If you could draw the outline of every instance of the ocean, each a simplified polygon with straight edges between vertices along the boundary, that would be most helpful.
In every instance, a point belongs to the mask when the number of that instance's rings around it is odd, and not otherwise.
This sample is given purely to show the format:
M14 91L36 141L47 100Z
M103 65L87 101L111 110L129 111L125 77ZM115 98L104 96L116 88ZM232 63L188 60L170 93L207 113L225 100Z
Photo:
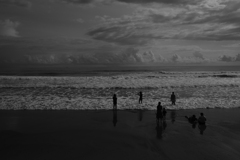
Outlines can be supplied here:
M171 110L179 109L216 108L236 108L240 107L240 71L236 70L221 70L215 69L189 70L159 69L132 69L118 70L114 69L106 70L96 70L77 72L74 74L65 74L60 72L56 75L42 74L45 72L32 72L33 74L12 74L8 75L2 74L0 77L0 109L5 110L108 110L113 108L112 95L117 93L118 103L117 108L120 110L137 109L148 110L156 110L157 103L161 101L164 108ZM177 98L176 105L172 105L170 99L171 92L175 92ZM138 105L138 93L143 91L143 103Z

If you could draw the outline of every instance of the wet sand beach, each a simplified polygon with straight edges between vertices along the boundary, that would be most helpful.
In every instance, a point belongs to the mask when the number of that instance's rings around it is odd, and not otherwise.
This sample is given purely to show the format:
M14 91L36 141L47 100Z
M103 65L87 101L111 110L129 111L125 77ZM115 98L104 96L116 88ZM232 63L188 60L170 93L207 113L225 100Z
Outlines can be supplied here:
M106 159L158 159L175 160L175 159L224 160L229 159L234 160L238 160L240 156L240 126L240 109L206 109L184 110L167 110L166 120L157 127L155 116L155 111L126 110L114 111L110 110L88 111L75 111L71 110L51 111L24 111L0 110L0 150L1 150L0 159L6 160L23 159L94 159ZM195 113L198 117L202 111L207 118L207 123L206 127L197 126L194 129L184 116L190 116ZM199 133L202 128L202 134Z

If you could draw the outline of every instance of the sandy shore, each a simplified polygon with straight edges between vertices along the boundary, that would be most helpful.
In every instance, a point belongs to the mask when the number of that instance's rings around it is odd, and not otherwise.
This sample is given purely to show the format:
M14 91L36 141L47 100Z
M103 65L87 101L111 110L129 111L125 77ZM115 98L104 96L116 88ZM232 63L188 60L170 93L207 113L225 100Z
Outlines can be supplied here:
M106 111L10 111L0 110L0 159L4 160L37 159L68 159L70 160L75 159L88 160L92 159L117 160L136 159L141 160L150 159L182 160L180 159L209 160L239 160L240 154L240 109L207 109L168 111L165 123L159 126L156 125L155 116L155 111L147 111L129 110L113 112L112 110ZM207 117L207 127L202 129L203 134L201 134L198 125L194 129L184 116L189 116L193 114L199 115L202 111Z

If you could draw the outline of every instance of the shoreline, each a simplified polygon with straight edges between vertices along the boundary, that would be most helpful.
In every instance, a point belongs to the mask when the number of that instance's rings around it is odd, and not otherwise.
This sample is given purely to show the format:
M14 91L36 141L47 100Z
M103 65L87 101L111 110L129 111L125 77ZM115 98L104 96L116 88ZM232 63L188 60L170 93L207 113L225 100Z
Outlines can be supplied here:
M114 108L98 109L66 109L68 108L56 109L51 108L47 109L0 109L0 113L2 111L87 111L91 112L106 111L112 111L113 109ZM169 106L163 106L164 109L165 107L167 111L184 111L201 110L227 110L240 109L240 105L239 107L225 108L215 107L217 108L208 108L210 107L202 108L185 108L187 109L182 108L176 109L178 108L166 108ZM140 111L138 110L145 111L156 111L157 109L138 108L128 109L117 108L117 111L131 111L129 112L136 111Z

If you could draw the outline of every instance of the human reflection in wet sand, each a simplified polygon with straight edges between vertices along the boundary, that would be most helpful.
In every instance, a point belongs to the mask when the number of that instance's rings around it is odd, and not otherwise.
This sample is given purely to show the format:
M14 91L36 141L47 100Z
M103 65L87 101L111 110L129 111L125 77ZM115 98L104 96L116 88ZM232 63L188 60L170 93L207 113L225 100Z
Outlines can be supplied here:
M163 130L165 130L167 126L166 119L164 117L163 121L162 125L163 123Z
M116 126L117 122L117 108L114 109L113 107L113 122L114 128Z
M157 137L158 139L162 139L163 127L162 123L161 123L157 122L156 130L157 132ZM161 122L161 120L159 121Z
M163 119L159 119L161 120L157 122L156 130L157 132L157 138L162 139L162 135L164 130L165 130L167 126L166 120L164 117Z
M203 133L206 129L207 128L206 124L198 124L198 127L200 131L200 134L203 135Z
M171 112L171 119L172 123L174 123L176 118L176 112L177 111L173 110Z
M143 117L143 110L141 109L139 109L139 116L138 117L139 121L142 121Z

